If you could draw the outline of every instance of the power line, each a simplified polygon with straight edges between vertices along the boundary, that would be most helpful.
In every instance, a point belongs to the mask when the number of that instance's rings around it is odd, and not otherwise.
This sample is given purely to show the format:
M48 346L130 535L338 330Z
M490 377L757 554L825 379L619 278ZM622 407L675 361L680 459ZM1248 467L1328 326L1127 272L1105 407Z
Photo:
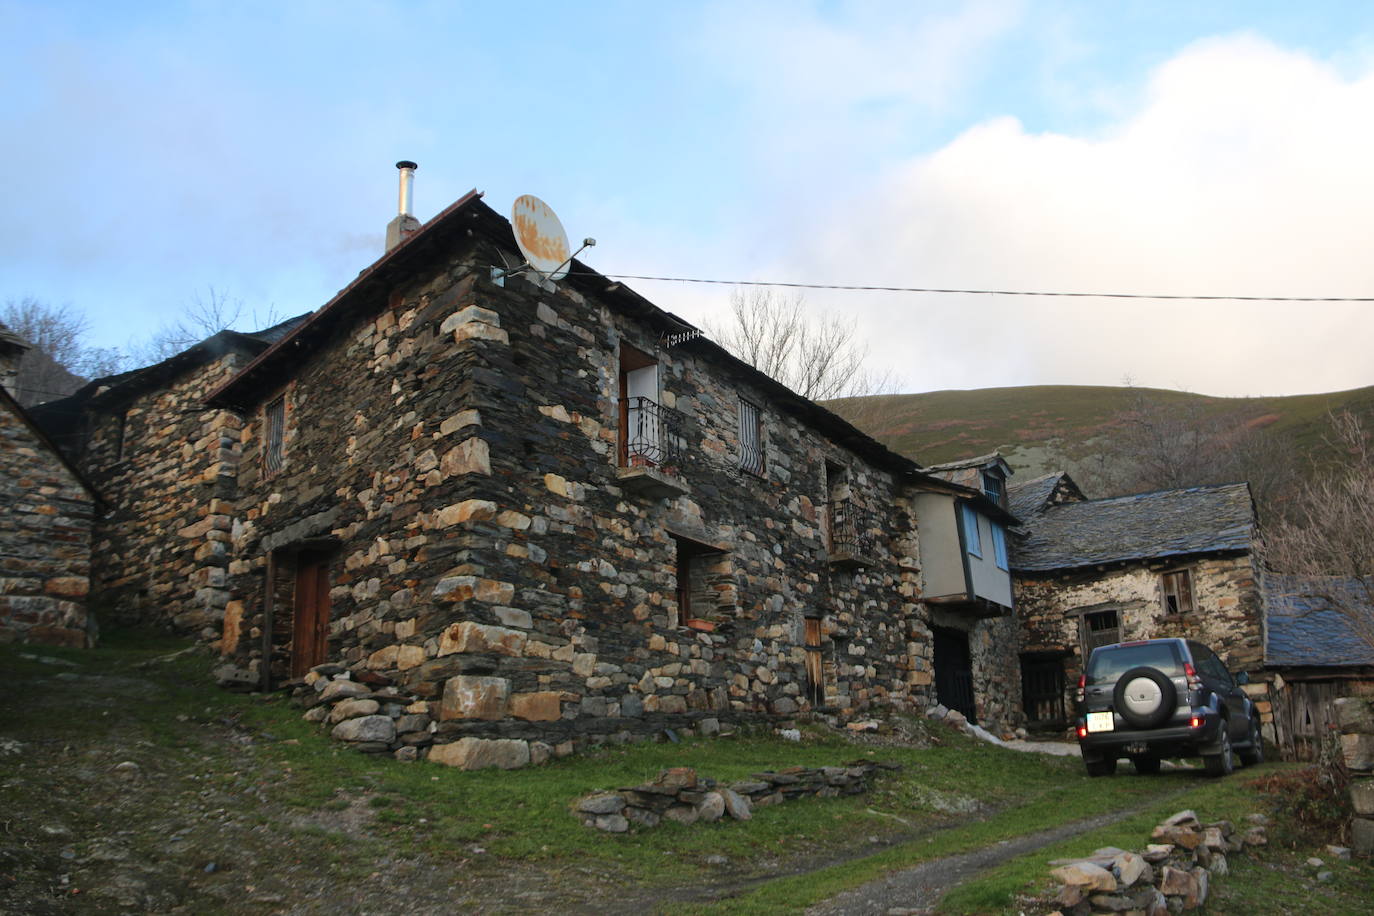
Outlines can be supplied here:
M1078 298L1100 298L1158 300L1265 302L1309 302L1364 303L1374 302L1374 297L1261 296L1181 294L1043 291L885 286L767 281L733 280L641 275L605 274L577 271L574 275L590 277L600 276L617 280L636 280L721 285L870 292L868 291L970 295Z

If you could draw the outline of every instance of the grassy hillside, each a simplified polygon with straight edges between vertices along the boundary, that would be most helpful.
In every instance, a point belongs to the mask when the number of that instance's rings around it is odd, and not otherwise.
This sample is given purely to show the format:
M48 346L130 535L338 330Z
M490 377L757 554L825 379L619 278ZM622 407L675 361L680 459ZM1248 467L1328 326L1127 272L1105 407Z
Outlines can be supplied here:
M1221 398L1160 389L1087 386L1030 386L894 395L837 400L826 405L893 449L928 465L1000 450L1022 481L1055 468L1068 456L1070 464L1089 455L1121 425L1123 415L1140 399L1169 408L1190 409L1205 417L1227 417L1238 425L1267 428L1288 439L1304 454L1321 444L1327 412L1348 408L1374 422L1374 386L1341 392L1281 397Z

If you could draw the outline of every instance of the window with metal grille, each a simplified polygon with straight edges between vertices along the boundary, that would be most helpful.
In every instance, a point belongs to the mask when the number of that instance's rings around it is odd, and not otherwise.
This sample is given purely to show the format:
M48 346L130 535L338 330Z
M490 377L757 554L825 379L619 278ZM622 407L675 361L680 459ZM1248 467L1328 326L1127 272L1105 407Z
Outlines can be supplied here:
M748 472L762 476L765 468L763 445L763 435L762 414L758 406L742 399L739 403L739 423L740 467Z
M1004 501L1005 485L1004 481L1000 474L988 472L984 472L982 476L984 494L998 505L1002 505Z
M264 407L264 468L269 475L281 470L283 460L285 407L283 397L278 397Z
M1166 614L1178 614L1192 612L1195 608L1190 573L1187 569L1161 574L1161 587L1163 607Z
M1094 648L1120 642L1120 630L1118 613L1114 610L1086 613L1082 617L1082 635L1083 655L1085 660Z

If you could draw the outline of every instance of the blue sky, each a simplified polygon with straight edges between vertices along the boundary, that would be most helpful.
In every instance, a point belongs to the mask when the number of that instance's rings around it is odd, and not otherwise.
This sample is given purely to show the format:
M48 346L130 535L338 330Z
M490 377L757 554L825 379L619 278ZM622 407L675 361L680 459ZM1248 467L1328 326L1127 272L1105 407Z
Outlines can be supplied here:
M210 287L244 302L248 313L290 315L318 307L380 254L383 228L395 211L396 159L417 160L416 215L427 218L474 186L503 213L518 194L535 193L555 207L572 238L597 237L587 262L606 273L914 286L1267 295L1374 296L1374 118L1374 5L1363 3L782 3L362 3L344 2L0 3L0 107L5 206L0 209L0 299L30 295L86 311L97 343L114 346L145 336ZM892 369L908 391L1021 384L1146 384L1234 396L1331 390L1374 384L1374 306L1069 301L817 292L806 295L809 308L851 316L880 368ZM645 281L632 285L661 305L700 322L720 313L726 290Z

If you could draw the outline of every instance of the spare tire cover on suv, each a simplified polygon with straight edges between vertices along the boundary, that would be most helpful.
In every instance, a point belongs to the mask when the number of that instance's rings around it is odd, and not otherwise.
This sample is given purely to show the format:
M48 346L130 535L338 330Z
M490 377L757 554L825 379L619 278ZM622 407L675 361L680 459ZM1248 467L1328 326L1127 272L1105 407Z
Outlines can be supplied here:
M1154 667L1141 666L1126 670L1118 680L1113 695L1115 711L1127 722L1136 728L1150 728L1161 724L1169 718L1175 708L1177 699L1176 689L1170 677Z

